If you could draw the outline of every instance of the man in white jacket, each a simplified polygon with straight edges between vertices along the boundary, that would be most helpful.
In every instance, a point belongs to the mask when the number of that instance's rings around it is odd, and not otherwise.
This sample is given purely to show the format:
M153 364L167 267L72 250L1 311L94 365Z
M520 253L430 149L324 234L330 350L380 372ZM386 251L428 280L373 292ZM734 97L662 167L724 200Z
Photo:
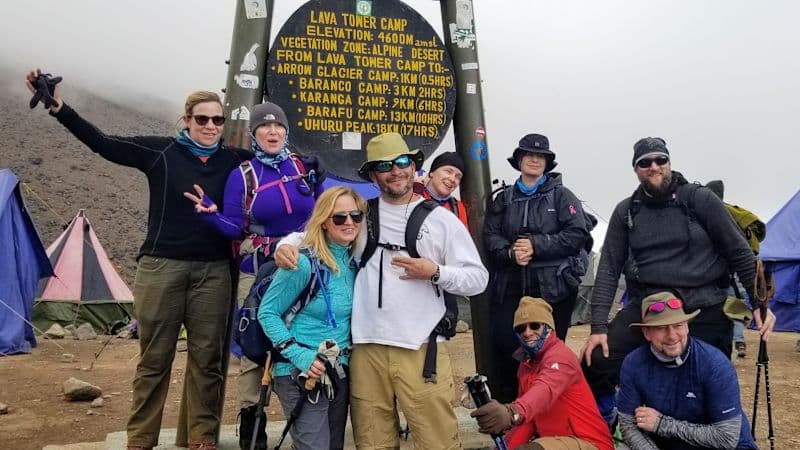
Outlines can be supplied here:
M351 416L356 446L360 449L399 448L397 406L403 412L414 435L415 449L461 449L456 416L450 405L453 393L451 361L445 346L438 346L436 361L437 381L426 380L422 374L429 337L445 313L444 292L467 296L483 293L488 281L488 273L468 232L456 216L444 208L436 207L425 219L417 236L416 248L421 258L411 258L404 247L406 225L411 212L424 199L413 192L414 174L425 158L420 150L410 150L402 137L396 133L384 133L370 140L367 147L367 160L358 171L362 177L378 184L381 194L378 203L379 238L376 250L363 265L355 280L351 326L354 345L350 362L351 390ZM276 262L283 267L292 267L296 259L296 248L281 244L276 253ZM300 240L290 237L285 241L296 245Z

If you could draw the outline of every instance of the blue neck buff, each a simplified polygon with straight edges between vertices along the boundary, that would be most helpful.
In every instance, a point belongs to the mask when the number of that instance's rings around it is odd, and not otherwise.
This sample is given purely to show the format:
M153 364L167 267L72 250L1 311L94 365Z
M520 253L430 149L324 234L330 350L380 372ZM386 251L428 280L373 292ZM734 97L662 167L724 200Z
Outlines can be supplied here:
M426 186L426 189L431 198L435 200L440 203L444 203L446 201L450 198L450 196L444 197L439 196L430 189L429 186Z
M543 330L541 335L537 342L532 347L527 344L520 334L514 333L522 349L528 357L529 360L535 358L543 346L549 334L550 330L549 326L545 324L542 324Z
M548 179L546 175L542 175L542 176L532 187L528 187L522 180L522 177L519 177L516 182L516 186L520 192L527 196L530 196L534 194L542 184L544 184Z
M258 144L257 140L252 132L250 133L251 141L251 147L257 159L265 165L274 169L277 170L280 163L289 158L288 143L288 139L289 131L287 130L283 145L278 153L272 154L268 153Z
M214 154L220 148L220 143L218 142L211 146L205 146L198 143L188 136L188 129L183 129L178 135L177 142L190 150L196 157L208 157Z

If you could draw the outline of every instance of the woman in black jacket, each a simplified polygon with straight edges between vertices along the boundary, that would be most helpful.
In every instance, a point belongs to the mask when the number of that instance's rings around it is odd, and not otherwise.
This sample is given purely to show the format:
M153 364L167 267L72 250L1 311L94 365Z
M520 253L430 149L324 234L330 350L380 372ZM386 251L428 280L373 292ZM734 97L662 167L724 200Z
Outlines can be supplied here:
M510 402L517 396L516 362L511 355L520 344L513 331L513 315L518 306L519 299L525 295L544 298L553 308L555 332L560 339L565 340L581 277L586 271L587 252L591 250L591 237L589 232L593 226L576 196L561 183L561 173L552 172L556 165L554 152L550 150L548 138L539 134L528 134L521 139L509 162L521 174L515 183L505 188L493 201L485 217L484 240L492 278L492 304L490 310L491 318L493 359L496 372L490 381L494 397L502 402Z
M64 103L56 86L49 112L76 137L93 151L109 161L137 169L146 175L149 188L148 234L140 249L134 291L134 306L139 325L140 358L133 383L133 398L128 426L128 449L151 449L158 444L163 409L170 382L171 367L181 326L186 326L188 353L184 387L190 448L216 449L215 437L220 421L223 386L223 351L232 298L229 242L196 214L192 204L184 199L183 192L192 190L193 183L202 184L208 197L221 204L226 179L231 170L250 157L247 151L225 148L221 143L224 120L222 103L218 95L207 91L193 92L186 100L182 119L184 127L175 137L134 136L128 137L106 135ZM37 68L26 75L26 85L32 93L40 72Z

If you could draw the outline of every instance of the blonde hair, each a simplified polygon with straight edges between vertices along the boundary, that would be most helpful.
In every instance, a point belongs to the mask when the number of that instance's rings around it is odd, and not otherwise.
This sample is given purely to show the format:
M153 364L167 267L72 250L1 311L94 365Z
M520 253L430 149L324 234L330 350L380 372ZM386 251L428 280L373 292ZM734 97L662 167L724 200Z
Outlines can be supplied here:
M222 101L217 93L210 91L195 91L187 96L184 107L184 116L191 116L194 107L201 103L210 102L215 102L222 106Z
M341 186L337 186L328 189L323 192L316 201L315 207L305 227L305 236L300 246L304 248L309 248L319 259L323 263L327 266L335 273L339 273L339 267L329 247L327 237L323 225L326 221L334 212L336 201L343 196L349 196L353 198L359 210L366 216L367 208L367 202L356 191L349 187Z

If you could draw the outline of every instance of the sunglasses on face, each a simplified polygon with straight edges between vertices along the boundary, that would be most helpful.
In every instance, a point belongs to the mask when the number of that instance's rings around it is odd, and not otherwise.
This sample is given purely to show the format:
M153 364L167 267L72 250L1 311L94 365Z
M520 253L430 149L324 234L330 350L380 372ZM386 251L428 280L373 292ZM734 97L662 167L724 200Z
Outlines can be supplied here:
M663 166L669 162L669 158L664 156L660 156L655 158L648 158L642 159L637 162L637 167L644 169L649 168L654 161L658 166Z
M520 334L522 334L528 329L535 332L540 330L543 324L539 323L533 322L532 323L522 324L514 328L515 333L522 335Z
M206 115L192 115L196 123L201 126L204 126L211 120L215 126L222 126L225 121L225 116L215 116L211 117Z
M392 161L382 161L377 163L373 165L372 169L377 172L382 173L390 172L395 164L398 168L403 169L408 168L412 162L411 158L407 154L399 157Z
M672 298L667 300L654 303L649 306L648 309L649 312L657 313L661 313L668 307L673 310L681 309L683 304L681 300L677 298Z
M364 214L361 210L354 210L347 212L339 212L333 213L330 217L335 225L340 226L344 224L349 216L356 224L363 222Z

